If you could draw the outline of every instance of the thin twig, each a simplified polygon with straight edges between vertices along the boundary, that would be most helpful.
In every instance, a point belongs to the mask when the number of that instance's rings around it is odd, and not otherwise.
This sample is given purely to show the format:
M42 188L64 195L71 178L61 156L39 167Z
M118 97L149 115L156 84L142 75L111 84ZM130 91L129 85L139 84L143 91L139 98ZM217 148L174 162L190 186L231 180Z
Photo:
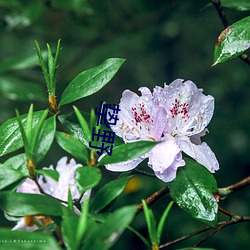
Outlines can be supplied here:
M136 172L142 175L143 175L156 178L155 174L143 171L138 169L134 169L134 172Z
M221 4L221 1L219 0L211 0L211 2L215 7L222 22L225 29L229 26L230 26L230 23L226 15L225 14L225 13ZM241 54L239 57L245 62L249 65L250 65L250 60L247 54Z
M146 204L149 205L151 204L161 197L168 193L169 193L169 189L166 185L166 187L164 187L157 191L147 198L145 200ZM139 205L138 203L137 210L136 214L140 213L143 209L143 205L141 202Z
M202 228L187 235L181 237L172 241L166 243L159 246L159 248L164 248L178 243L194 236L204 232L211 229L211 227L209 226Z
M231 218L234 218L232 217L236 216L227 210L221 207L218 207L219 212L220 211Z
M209 226L200 229L187 235L181 237L172 241L166 243L159 246L159 248L165 248L183 241L196 235L200 234L209 230L212 230L211 232L202 238L202 240L201 240L195 244L195 247L202 243L203 242L211 236L222 229L230 225L239 223L244 222L250 221L250 217L244 216L246 217L238 216L234 215L234 216L231 220L227 221L223 221L218 223L218 227L217 228L213 230L212 231L213 228Z
M220 188L219 187L218 192L222 199L223 198L224 198L230 194L240 190L250 185L250 176L249 176L245 178L240 181L229 186L224 188Z
M45 192L44 191L37 180L38 179L32 179L36 184L38 188L40 193L44 195L46 195L62 203L68 204L68 202L55 197Z
M222 22L224 26L224 28L228 28L226 27L230 26L230 23L222 7L220 0L211 0L211 2L215 7Z
M246 222L250 221L250 217L248 216L236 216L236 215L229 221L225 221L221 223L220 224L218 227L210 232L197 242L193 247L196 247L200 245L209 238L216 233L226 227L230 225L237 224L242 222Z

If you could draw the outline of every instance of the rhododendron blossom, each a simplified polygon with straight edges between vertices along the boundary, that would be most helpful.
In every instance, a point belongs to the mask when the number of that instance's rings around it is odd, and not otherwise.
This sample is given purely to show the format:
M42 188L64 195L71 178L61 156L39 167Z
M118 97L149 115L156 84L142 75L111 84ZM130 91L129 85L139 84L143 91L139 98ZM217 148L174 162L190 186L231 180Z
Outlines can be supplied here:
M106 168L112 171L125 171L133 169L146 158L149 158L148 165L154 172L157 177L166 182L171 181L175 179L178 167L184 166L185 162L182 156L182 151L204 166L212 173L219 169L219 164L213 152L205 142L201 142L201 137L205 135L207 129L206 128L212 117L214 109L214 97L202 94L203 89L198 89L193 82L177 79L169 85L162 87L155 86L152 94L147 87L140 87L141 97L131 91L127 90L123 92L120 104L120 111L118 115L119 119L116 125L111 125L112 130L127 143L140 140L149 140L162 142L157 145L148 153L138 158L129 161L111 164L107 164Z
M67 157L64 157L59 160L55 169L52 165L48 168L43 168L46 169L55 170L59 173L59 177L57 181L49 177L45 176L40 176L38 179L38 183L45 193L63 201L67 202L68 198L68 190L70 190L73 199L79 199L80 195L79 191L78 191L74 177L76 169L82 165L76 163L74 159L72 159L67 163ZM29 231L33 231L38 229L37 223L41 225L45 225L52 222L48 217L42 216L25 216L19 220L16 226L11 230L20 230L20 229ZM18 192L24 193L41 194L35 182L28 178L15 190ZM80 202L90 197L90 190L85 192ZM35 220L37 224L35 224L34 223Z

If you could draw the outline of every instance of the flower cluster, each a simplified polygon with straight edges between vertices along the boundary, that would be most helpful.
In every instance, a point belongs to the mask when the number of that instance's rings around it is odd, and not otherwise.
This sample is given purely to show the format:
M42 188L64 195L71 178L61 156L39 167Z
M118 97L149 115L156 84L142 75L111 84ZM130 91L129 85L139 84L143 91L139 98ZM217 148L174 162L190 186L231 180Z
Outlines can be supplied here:
M76 183L74 179L75 172L78 167L81 167L81 165L76 163L74 159L70 159L69 163L67 157L64 157L59 160L55 169L52 165L48 168L43 168L46 169L55 170L59 173L59 177L57 181L49 177L45 176L40 176L38 179L38 183L42 189L44 193L52 196L62 201L67 202L68 198L68 190L70 190L73 199L77 199L81 196L77 188ZM49 217L41 216L25 216L19 220L16 226L11 230L22 230L33 231L38 229L38 225L42 226L48 224L52 222ZM32 179L27 178L16 190L18 192L24 193L41 194L36 183ZM90 190L85 192L80 202L84 201L85 199L89 198L90 194Z
M141 97L129 90L124 91L119 105L120 105L119 119L116 125L111 125L112 130L127 143L140 140L149 140L161 142L148 153L138 158L124 162L106 165L107 169L113 171L127 171L133 169L146 158L149 158L148 165L154 172L157 177L165 182L169 182L175 179L177 168L185 165L182 155L182 151L204 166L213 173L219 169L219 164L214 154L210 148L205 142L201 142L201 137L205 135L207 126L211 119L214 111L214 98L209 95L204 95L202 89L198 89L192 81L185 81L181 79L177 79L169 85L162 87L156 86L152 93L148 88L144 87L140 88Z

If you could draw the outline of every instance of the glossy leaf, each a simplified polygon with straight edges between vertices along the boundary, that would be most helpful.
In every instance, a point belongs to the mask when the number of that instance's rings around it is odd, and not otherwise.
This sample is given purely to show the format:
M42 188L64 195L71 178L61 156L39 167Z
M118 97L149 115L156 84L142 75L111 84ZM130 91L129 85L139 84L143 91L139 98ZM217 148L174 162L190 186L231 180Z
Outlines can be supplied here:
M219 63L225 62L241 54L245 51L250 47L250 16L244 18L228 27L223 31L222 32L219 36L215 46L214 57L214 62L213 66Z
M59 177L59 173L55 170L49 169L38 169L37 171L36 169L36 174L42 175L50 178L56 181L58 181Z
M2 156L6 154L14 151L22 147L23 143L20 131L18 122L16 117L8 120L0 126L0 156ZM39 112L34 112L33 121L33 127L37 124L42 115L44 111L37 111ZM25 124L27 117L26 113L25 115L20 116L23 125L24 124Z
M27 176L29 175L29 172L27 168L26 161L27 159L25 153L17 155L11 157L4 162L4 165L8 166L10 168L17 170Z
M195 218L209 225L209 226L216 227L217 223L218 205L213 195L215 192L216 194L218 190L216 181L211 173L204 167L198 163L190 159L186 159L186 166L182 168L179 168L176 179L169 183L170 195L178 205L181 208Z
M69 217L65 217L62 223L62 233L65 245L66 245L67 249L73 250L77 249L77 246L78 242L76 242L76 240L77 226L79 221L79 217L77 216L71 216Z
M51 117L44 122L40 137L39 138L37 153L37 160L38 162L42 160L46 155L49 150L51 145L52 145L54 139L56 128L56 123L55 116L54 116L52 117Z
M1 241L0 244L0 249L23 250L28 250L32 249L41 250L59 250L61 249L56 242L53 237L47 234L39 233L35 232L17 231L12 231L2 228L0 228Z
M223 7L225 7L233 9L240 11L246 11L250 10L250 1L248 0L221 0L221 3Z
M108 249L115 243L126 228L131 222L134 218L137 207L135 206L128 206L118 209L108 216L104 223L91 228L91 230L86 240L86 243L83 248L84 250L95 249L100 249L104 250Z
M122 177L110 182L105 185L99 190L97 192L92 201L91 206L91 207L94 212L98 212L104 208L108 205L116 198L122 193L128 181L132 176L125 176L127 177Z
M10 185L14 183L19 180L21 180L25 178L25 175L21 173L21 172L9 167L5 165L0 164L0 190L1 190Z
M91 141L91 134L88 124L86 120L79 110L78 109L77 107L73 106L74 109L77 117L82 129L84 136L85 137L87 141Z
M58 116L59 119L66 131L71 134L78 139L87 147L89 146L89 140L88 142L84 135L80 125L79 124L76 117L76 119L75 120L71 113L70 115L64 115ZM73 115L75 115L74 112Z
M7 77L2 76L1 78L0 76L0 93L10 100L21 101L45 101L46 99L45 97L43 88L39 85L34 83L27 82L13 77Z
M65 151L69 153L75 158L79 161L84 164L88 164L88 153L85 145L81 142L75 137L74 136L67 133L61 132L56 132L56 139L61 148L65 150Z
M120 145L113 149L112 154L111 156L107 155L101 158L100 163L99 161L98 166L114 163L126 161L134 159L145 154L151 150L152 148L158 144L158 142L150 141L138 141L134 142Z
M82 72L75 77L69 84L63 92L59 106L61 106L73 102L77 100L93 94L95 93L105 86L114 76L125 60L120 58L112 58L106 60L100 65L96 67Z
M0 195L0 208L8 214L12 216L16 216L35 215L41 214L55 216L62 216L63 214L63 210L67 208L66 207L56 200L48 196L36 194L32 194L12 192L1 192Z
M100 181L102 177L100 169L99 169L95 167L80 167L82 168L77 168L75 175L75 178L78 189L81 194L82 194L89 189L90 189L96 186Z

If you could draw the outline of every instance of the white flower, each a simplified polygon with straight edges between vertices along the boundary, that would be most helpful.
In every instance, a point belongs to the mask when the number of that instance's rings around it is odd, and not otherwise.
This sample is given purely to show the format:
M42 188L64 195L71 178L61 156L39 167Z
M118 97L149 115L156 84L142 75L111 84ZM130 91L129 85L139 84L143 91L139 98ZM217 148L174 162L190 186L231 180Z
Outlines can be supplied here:
M202 143L200 138L205 134L206 128L212 117L214 109L214 98L211 96L206 96L202 93L202 89L198 89L193 82L178 79L169 85L165 85L164 88L156 86L152 94L147 87L140 88L142 97L128 90L124 91L121 99L120 106L121 110L118 115L119 119L116 125L111 125L112 130L119 136L122 137L125 143L141 140L163 141L153 148L150 152L145 155L129 161L111 164L107 164L106 168L112 171L127 171L133 169L146 158L149 158L148 166L153 169L157 177L166 182L172 181L176 176L177 168L185 165L185 161L182 158L182 151L213 172L220 167L214 154L205 142Z
M59 177L58 181L46 176L40 176L38 179L38 183L45 193L50 195L56 198L67 202L68 198L68 190L70 190L73 199L77 199L81 196L77 188L76 183L74 179L75 172L78 167L81 167L81 165L76 163L74 159L72 159L67 163L67 157L64 157L59 160L55 169L52 165L48 168L43 169L48 169L55 170L59 173ZM49 221L49 217L41 216L25 216L19 220L16 226L11 230L20 230L20 229L29 231L33 231L39 228L38 227L37 224L44 225L52 222L51 219ZM18 192L24 193L41 194L35 182L28 178L15 190ZM90 190L85 192L80 202L90 197ZM34 222L36 221L36 225Z

